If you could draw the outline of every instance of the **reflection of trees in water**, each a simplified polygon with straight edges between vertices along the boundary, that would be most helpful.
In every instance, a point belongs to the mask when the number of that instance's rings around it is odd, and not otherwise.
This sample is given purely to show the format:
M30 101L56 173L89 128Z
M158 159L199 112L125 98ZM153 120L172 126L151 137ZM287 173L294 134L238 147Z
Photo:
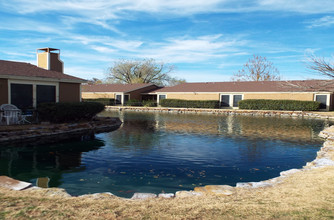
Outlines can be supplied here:
M311 141L318 138L318 134L327 124L323 121L313 120L293 118L263 117L249 117L241 116L236 119L240 125L241 129L241 135L252 139L261 138L278 140L282 140L292 142L296 142L308 140Z
M237 138L241 136L253 139L261 138L270 139L276 139L288 141L312 140L317 138L318 134L327 124L323 121L293 118L266 117L242 116L241 115L235 116L230 115L226 116L222 115L203 115L187 114L183 115L171 114L165 114L161 119L164 123L158 122L164 125L159 127L159 129L163 129L168 132L196 133L203 134L222 135Z
M6 175L21 180L28 181L40 177L50 177L50 186L58 186L61 184L62 174L69 171L70 173L77 172L84 170L85 168L81 163L82 152L86 152L99 149L100 147L104 145L101 141L95 140L89 141L60 143L51 145L28 146L22 147L16 146L0 147L0 171L1 175Z
M264 144L266 140L273 141L277 140L292 143L319 142L318 133L326 126L330 126L321 120L293 118L267 117L260 116L224 115L183 114L165 113L143 113L121 112L123 118L124 116L124 124L122 129L116 132L110 134L110 139L116 147L131 150L135 150L130 147L148 149L155 145L159 144L159 136L155 132L169 132L185 133L205 135L215 135L224 136L227 138L240 139L237 141L247 141L246 148L240 148L240 153L250 161L254 161L266 154L265 151L270 149Z
M141 118L140 120L136 119L129 119L125 118L123 124L122 128L118 129L117 131L113 132L107 134L108 142L112 143L114 147L125 150L135 150L132 148L139 149L150 149L155 145L159 144L160 137L156 133L156 123L154 120L147 118Z

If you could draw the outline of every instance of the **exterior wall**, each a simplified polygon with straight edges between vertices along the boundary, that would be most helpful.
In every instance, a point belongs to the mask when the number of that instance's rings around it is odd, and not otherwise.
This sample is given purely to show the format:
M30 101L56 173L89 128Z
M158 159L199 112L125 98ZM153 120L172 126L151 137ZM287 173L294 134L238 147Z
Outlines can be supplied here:
M82 92L82 98L85 99L90 99L107 98L114 99L115 97L115 93L101 92Z
M167 95L167 99L175 99L192 100L217 100L218 102L219 98L220 100L219 93L166 93Z
M39 53L37 54L38 60L37 66L41 68L48 69L48 53L46 52L42 53Z
M66 83L60 82L59 85L59 102L80 102L81 100L81 94L80 83Z
M267 99L286 100L292 100L309 101L313 101L314 99L314 94L312 93L244 93L244 99Z
M140 101L142 100L142 96L141 93L146 93L144 92L151 91L153 89L157 89L158 87L154 85L153 85L140 89L136 90L129 93L126 93L130 95L130 99L133 100L140 100Z
M39 53L37 54L38 60L37 66L45 69L59 72L63 72L63 63L59 58L59 54L55 53L42 52L44 53Z
M9 103L8 96L8 80L6 79L0 79L0 106L1 104L5 104Z
M246 99L273 99L284 100L282 99L289 100L314 101L314 94L312 93L239 93L244 95L243 98ZM175 99L194 100L220 100L220 93L166 93L168 99ZM225 93L228 94L230 93ZM232 93L235 94L237 93Z
M56 71L58 72L62 72L63 74L63 63L59 58L59 54L55 53L50 53L50 70Z

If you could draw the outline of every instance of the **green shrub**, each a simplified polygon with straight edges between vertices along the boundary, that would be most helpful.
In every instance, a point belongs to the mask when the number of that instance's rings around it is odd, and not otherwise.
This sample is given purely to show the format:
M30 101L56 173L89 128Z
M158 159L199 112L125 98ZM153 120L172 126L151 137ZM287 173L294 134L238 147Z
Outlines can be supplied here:
M53 123L72 122L84 120L89 120L93 117L98 113L104 110L104 105L100 103L96 102L78 102L76 103L45 103L38 105L37 109L38 115L40 121L49 121Z
M142 105L145 107L156 107L157 106L157 102L153 100L144 100L143 102L142 100Z
M104 105L115 105L115 99L105 98L99 98L97 99L82 99L82 102L96 102L100 103Z
M141 101L134 99L130 99L123 105L128 106L142 106L142 105Z
M160 105L163 107L175 107L194 108L219 108L219 101L209 100L205 101L199 100L188 100L170 99L162 99L164 100L160 100Z
M320 104L320 102L313 101L309 101L287 100L276 100L254 99L249 99L247 100L243 100L239 101L239 108L241 109L262 110L280 110L301 111L315 111L319 110Z

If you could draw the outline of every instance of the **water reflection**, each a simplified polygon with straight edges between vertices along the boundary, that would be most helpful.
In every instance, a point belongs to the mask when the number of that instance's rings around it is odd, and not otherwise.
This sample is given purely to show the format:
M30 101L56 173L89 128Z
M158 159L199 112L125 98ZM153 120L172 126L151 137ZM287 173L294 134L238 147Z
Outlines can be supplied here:
M109 133L107 136L109 137L108 141L111 141L115 147L125 150L145 149L149 149L153 146L159 144L159 136L155 135L156 129L156 122L153 120L148 120L144 118L130 118L123 121L121 128L122 132L116 134L118 135L113 135L113 133Z
M313 120L236 116L181 114L155 113L103 112L105 116L120 117L124 123L118 130L108 133L97 134L95 140L75 141L50 145L16 146L0 147L0 173L22 180L40 184L45 186L65 188L69 193L75 195L108 191L120 196L131 197L134 192L174 192L178 190L189 190L197 186L212 184L226 184L233 185L241 181L259 181L277 176L283 170L301 167L314 158L323 141L317 135L329 123L319 120Z
M60 186L62 182L62 175L67 172L81 172L85 170L85 167L82 163L82 153L98 149L105 144L98 140L92 140L90 141L75 141L50 145L31 146L31 145L21 147L19 146L0 146L0 171L1 175L6 175L21 180L31 182L32 179L41 178L49 178L50 182L47 183L51 186Z

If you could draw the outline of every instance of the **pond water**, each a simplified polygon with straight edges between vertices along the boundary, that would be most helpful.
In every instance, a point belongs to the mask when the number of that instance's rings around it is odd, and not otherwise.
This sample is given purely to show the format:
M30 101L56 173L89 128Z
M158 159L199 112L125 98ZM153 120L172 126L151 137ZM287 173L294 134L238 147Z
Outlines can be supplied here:
M46 176L49 180L48 186L65 188L71 195L77 195L101 192L110 192L121 197L131 197L134 192L168 193L183 190L190 190L197 186L217 184L234 186L238 182L260 181L278 176L281 171L304 166L308 161L312 161L323 142L317 135L325 126L329 126L328 122L321 120L262 117L160 113L109 112L105 112L101 115L119 117L124 122L120 129L113 132L97 134L94 140L74 140L50 145L0 146L0 175L6 175L21 180L33 183L45 184Z

